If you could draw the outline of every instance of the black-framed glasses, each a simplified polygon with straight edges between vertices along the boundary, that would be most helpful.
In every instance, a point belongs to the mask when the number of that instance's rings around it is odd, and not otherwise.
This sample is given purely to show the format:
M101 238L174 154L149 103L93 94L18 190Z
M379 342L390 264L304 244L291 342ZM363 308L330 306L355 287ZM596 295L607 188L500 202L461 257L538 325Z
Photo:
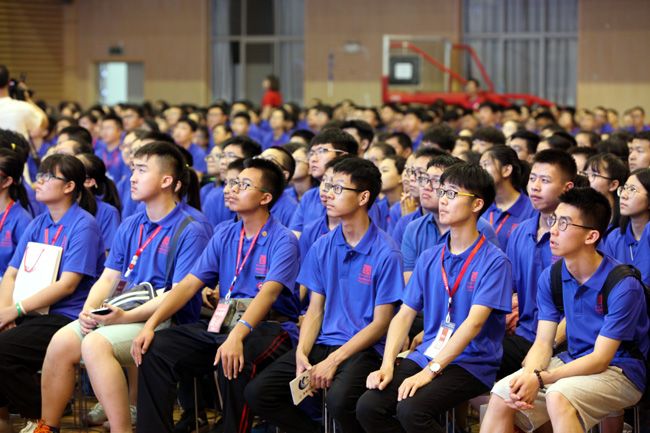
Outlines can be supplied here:
M632 199L637 193L647 195L649 194L645 193L644 193L638 190L633 186L623 185L625 186L619 186L617 189L617 195L622 198L623 193L626 193L629 199Z
M419 176L417 179L420 186L420 187L424 187L429 186L433 188L431 189L438 189L440 186L440 179L432 179L427 176Z
M228 184L231 189L237 186L239 190L244 191L248 189L250 187L254 188L266 193L270 193L269 191L263 188L258 187L247 182L241 181L237 179L229 179Z
M364 190L355 188L347 187L337 184L336 185L329 183L323 183L323 188L325 192L329 192L333 187L335 195L340 195L344 190L360 192L366 191Z
M549 227L553 227L557 221L559 231L565 231L569 225L578 227L589 230L597 230L597 229L590 227L573 223L566 217L557 217L555 213L553 213L547 216L547 223Z
M592 172L590 173L586 171L580 171L577 173L587 178L590 182L594 182L598 177L603 178L609 180L614 180L610 177L609 177L602 175L601 174Z
M436 190L436 194L438 197L442 197L446 195L447 199L451 200L455 199L457 195L465 196L474 197L478 198L478 196L473 194L465 193L460 192L452 190L446 190L442 188L437 188Z
M322 147L315 150L310 151L308 152L308 156L310 159L314 156L321 156L328 152L332 152L343 153L343 154L347 153L346 151L335 149L331 149Z
M59 177L55 175L48 173L37 173L36 176L36 181L40 181L41 180L44 182L48 182L53 179L55 179L60 180L65 182L69 182L69 180L62 177Z

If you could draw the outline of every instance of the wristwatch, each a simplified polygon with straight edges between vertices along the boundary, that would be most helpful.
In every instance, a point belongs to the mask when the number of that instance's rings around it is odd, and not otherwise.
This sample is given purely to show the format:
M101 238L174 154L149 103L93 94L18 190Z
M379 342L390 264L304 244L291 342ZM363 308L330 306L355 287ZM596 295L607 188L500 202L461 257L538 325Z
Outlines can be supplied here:
M435 375L441 374L440 373L442 369L440 364L434 361L429 364L429 370Z

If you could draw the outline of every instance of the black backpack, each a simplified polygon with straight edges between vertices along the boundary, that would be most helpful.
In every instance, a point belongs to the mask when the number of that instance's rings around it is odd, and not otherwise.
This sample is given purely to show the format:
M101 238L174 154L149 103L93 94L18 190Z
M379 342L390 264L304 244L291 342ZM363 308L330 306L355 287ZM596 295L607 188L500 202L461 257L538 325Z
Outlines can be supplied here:
M635 267L631 265L621 264L613 268L608 274L601 290L603 311L604 315L608 314L607 300L612 289L623 279L629 277L636 278L642 286L644 291L646 303L646 313L650 318L650 288L643 283L640 271ZM562 268L563 258L552 264L551 275L551 291L554 304L557 310L564 315L562 276ZM622 341L621 346L629 352L634 358L643 360L646 368L646 388L641 401L650 401L650 361L646 359L633 341Z

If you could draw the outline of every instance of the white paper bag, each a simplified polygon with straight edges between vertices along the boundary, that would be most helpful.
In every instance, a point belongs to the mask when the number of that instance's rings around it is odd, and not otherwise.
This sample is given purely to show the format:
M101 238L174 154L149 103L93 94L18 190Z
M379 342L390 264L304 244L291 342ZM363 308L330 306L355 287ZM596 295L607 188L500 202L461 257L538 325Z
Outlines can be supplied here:
M56 281L63 251L62 247L33 242L29 242L27 246L16 277L13 298L13 302L20 302L30 297L39 292ZM32 314L48 314L50 307L45 307L29 313Z

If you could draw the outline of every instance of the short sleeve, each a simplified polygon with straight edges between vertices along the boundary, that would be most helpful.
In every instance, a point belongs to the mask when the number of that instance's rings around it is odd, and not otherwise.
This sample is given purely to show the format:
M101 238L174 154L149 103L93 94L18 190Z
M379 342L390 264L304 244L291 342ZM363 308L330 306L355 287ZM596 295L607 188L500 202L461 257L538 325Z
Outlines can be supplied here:
M61 260L61 267L60 272L72 272L85 275L92 277L97 277L97 263L99 258L99 254L105 254L105 250L103 246L103 240L97 231L93 230L90 226L86 225L75 229L68 239L64 241L65 245Z
M313 291L322 295L325 295L325 283L321 272L323 263L327 259L323 256L322 252L327 245L326 238L321 238L314 243L310 249L301 267L298 277L298 282Z
M286 236L274 245L271 255L271 264L266 276L265 281L274 281L280 283L284 286L290 288L294 286L300 269L300 255L298 242L294 235L287 231Z
M222 237L220 235L224 232L221 230L216 230L214 235L205 248L198 259L189 272L203 282L207 286L213 288L217 286L219 282L219 272L223 241Z
M538 310L538 320L552 321L558 323L562 320L562 316L555 306L552 297L550 284L551 272L552 266L543 271L538 280L537 302Z
M174 267L172 273L172 283L178 283L192 271L195 265L202 255L208 242L208 238L199 223L195 221L190 224L182 235L179 241L178 246L174 260Z
M404 268L405 272L414 271L415 265L417 258L417 245L415 229L415 224L411 223L405 229L403 240L402 238L401 250L403 258Z
M633 277L629 277L622 280L613 288L608 297L607 302L608 313L605 317L599 335L616 340L623 341L630 341L634 338L641 314L646 314L647 308L646 309L644 290L638 281Z
M404 279L403 274L404 270L402 256L401 252L395 251L391 251L386 254L378 266L379 270L375 277L375 286L377 289L377 294L375 298L375 306L393 303L399 301L404 290Z

